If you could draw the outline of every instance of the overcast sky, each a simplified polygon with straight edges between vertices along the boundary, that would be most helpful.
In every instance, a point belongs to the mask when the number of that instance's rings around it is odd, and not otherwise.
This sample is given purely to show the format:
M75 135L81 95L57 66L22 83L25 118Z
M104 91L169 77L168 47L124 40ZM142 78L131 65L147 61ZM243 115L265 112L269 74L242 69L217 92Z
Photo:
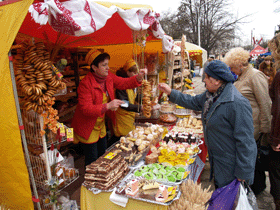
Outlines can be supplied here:
M273 37L275 28L277 29L277 25L280 24L280 13L274 13L275 8L280 7L280 3L274 3L275 0L232 0L232 12L240 17L242 17L248 14L253 14L245 20L249 22L241 26L242 32L242 39L244 43L250 44L251 36L252 31L254 36L258 41L262 37L265 39L270 39ZM129 0L105 0L110 2L131 3L147 4L153 7L154 11L161 13L170 9L174 12L179 7L181 0L141 0L137 1ZM200 32L203 33L203 31Z

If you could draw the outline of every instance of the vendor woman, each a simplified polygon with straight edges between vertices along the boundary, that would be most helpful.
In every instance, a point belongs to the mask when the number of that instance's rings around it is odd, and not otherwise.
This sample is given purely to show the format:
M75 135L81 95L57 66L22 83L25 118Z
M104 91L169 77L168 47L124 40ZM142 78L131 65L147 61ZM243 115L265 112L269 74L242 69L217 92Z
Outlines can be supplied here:
M122 107L124 106L119 107L116 112L116 124L112 127L114 127L114 138L112 138L112 142L111 143L118 141L121 136L125 136L126 135L132 130L136 127L134 125L135 117L135 113L141 111L141 106L135 104L136 92L135 94L136 89L129 89L123 90L117 89L116 92L116 98L120 99L121 100L125 100L129 102L127 107ZM130 78L135 76L138 72L138 68L136 62L132 59L131 59L126 62L124 66L116 72L116 75L125 78Z
M115 112L124 101L115 98L114 93L114 89L119 89L121 90L135 88L141 85L143 78L147 71L146 69L141 69L138 74L130 78L122 78L115 75L109 71L109 64L110 56L108 54L99 50L93 49L86 55L85 61L90 65L90 71L79 84L78 91L78 103L71 125L74 129L74 143L81 142L81 147L85 156L85 166L91 163L104 154L107 146L105 119L105 112L115 125Z

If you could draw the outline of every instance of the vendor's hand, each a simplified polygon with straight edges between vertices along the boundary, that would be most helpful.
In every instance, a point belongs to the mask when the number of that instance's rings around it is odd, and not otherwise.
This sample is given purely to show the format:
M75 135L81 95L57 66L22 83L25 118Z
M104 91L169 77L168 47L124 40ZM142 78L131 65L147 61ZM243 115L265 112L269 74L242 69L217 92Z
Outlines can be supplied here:
M169 87L170 86L165 83L159 83L158 86L159 90L167 94L168 95L172 94L171 93L171 88Z
M272 149L277 152L280 152L280 144L276 145L278 146L272 146L271 144Z
M237 177L238 181L242 182L246 180L238 179Z
M111 101L112 102L107 103L107 109L114 111L116 111L120 105L124 103L123 101L118 99L115 99Z
M138 74L137 77L137 81L142 81L144 78L145 74L147 74L147 69L146 68L144 69L140 69Z

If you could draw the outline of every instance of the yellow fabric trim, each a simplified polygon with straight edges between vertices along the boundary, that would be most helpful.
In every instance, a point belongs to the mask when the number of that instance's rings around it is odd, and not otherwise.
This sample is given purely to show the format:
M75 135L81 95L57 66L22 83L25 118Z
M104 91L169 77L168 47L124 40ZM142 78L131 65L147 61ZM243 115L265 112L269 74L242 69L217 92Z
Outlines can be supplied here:
M126 72L127 71L133 66L136 65L137 66L136 62L132 59L131 59L129 60L125 63L125 64L123 68Z
M167 210L169 206L159 205L155 204L137 200L131 199L129 199L127 204L125 208L115 204L109 200L109 198L111 194L111 192L102 192L98 194L94 194L94 193L86 189L86 187L82 186L81 187L81 191L80 202L81 210L98 210L102 209L111 210L119 210L123 209L128 210L139 210L137 209L146 210Z
M105 116L105 113L103 117L98 117L94 127L92 131L88 140L87 140L80 136L76 134L74 134L74 143L76 143L80 142L89 144L97 142L100 139L98 138L102 138L106 136ZM104 94L103 92L103 104L107 103L108 101L108 97L105 92Z
M97 49L93 49L91 50L87 53L87 54L85 58L86 63L90 66L91 66L91 65L94 60L98 55L102 54L102 52Z
M30 6L33 2L33 0L25 0L1 6L0 7L0 23L1 27L0 38L0 76L1 74L0 81L1 86L0 91L0 102L1 106L0 113L0 134L1 138L0 169L0 206L4 206L8 209L20 209L29 210L34 209L31 192L28 172L25 161L22 145L15 102L12 86L12 84L9 63L8 53L12 45L26 15Z
M127 135L129 132L135 128L134 124L135 118L135 112L127 111L121 108L118 108L117 112L116 110L116 123L114 127L114 135L118 137ZM135 94L133 90L134 89L127 89L126 91L128 95L129 103L134 104L135 102Z
M109 7L114 6L121 7L119 8L125 9L140 8L144 8L153 10L153 9L150 5L136 4L131 4L117 3L107 2L97 1L93 1L99 4L109 8Z

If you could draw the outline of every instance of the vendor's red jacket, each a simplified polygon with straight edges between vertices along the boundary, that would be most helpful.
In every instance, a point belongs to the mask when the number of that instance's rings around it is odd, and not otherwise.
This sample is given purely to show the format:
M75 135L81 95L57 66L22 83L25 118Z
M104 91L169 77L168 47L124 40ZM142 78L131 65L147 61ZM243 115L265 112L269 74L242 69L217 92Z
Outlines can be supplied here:
M98 117L102 117L105 115L101 113L102 108L103 94L102 90L99 85L96 81L92 73L88 73L84 79L79 83L78 92L78 102L72 122L71 127L74 128L74 132L83 138L88 139L93 129L95 124ZM136 88L142 84L137 81L136 76L129 78L125 78L119 77L110 72L109 73L106 79L106 89L110 99L110 101L115 99L114 89L119 89L121 90L125 89L129 89ZM108 110L106 113L111 119L115 125L115 112Z

